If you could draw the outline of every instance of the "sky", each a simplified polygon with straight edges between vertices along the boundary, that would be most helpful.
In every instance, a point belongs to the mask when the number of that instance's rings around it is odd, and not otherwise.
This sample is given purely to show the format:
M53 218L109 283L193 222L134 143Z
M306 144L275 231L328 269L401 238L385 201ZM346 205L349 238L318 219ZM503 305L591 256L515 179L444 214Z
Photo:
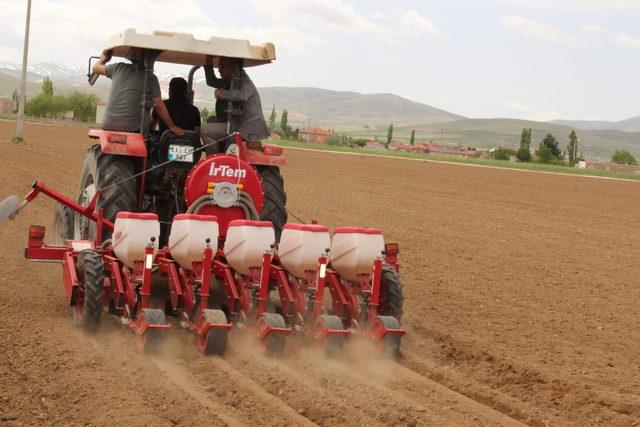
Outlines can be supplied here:
M221 36L249 39L252 43L271 41L276 45L276 63L251 69L249 73L257 86L303 86L368 93L391 93L469 117L506 117L536 120L569 119L596 120L620 120L640 114L640 87L637 75L640 65L640 0L394 0L111 0L33 0L29 57L29 63L55 62L76 66L85 64L89 56L99 54L108 37L126 28L135 28L140 31L164 30L191 33L198 38ZM27 0L0 0L0 61L21 63Z

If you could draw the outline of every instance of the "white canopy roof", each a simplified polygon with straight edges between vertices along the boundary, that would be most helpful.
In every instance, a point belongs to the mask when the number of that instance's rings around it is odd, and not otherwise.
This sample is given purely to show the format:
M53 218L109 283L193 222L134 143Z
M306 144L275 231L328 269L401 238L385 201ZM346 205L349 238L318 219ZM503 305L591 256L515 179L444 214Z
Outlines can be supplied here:
M134 29L126 29L125 31L113 36L108 40L106 49L113 49L113 56L125 57L131 47L153 49L163 51L156 60L162 62L192 65L205 65L207 56L213 56L213 64L217 67L217 61L219 57L243 58L245 66L255 66L269 63L275 60L275 46L271 43L252 45L245 40L217 37L212 37L207 40L197 40L191 34L160 31L154 31L150 34L139 33Z

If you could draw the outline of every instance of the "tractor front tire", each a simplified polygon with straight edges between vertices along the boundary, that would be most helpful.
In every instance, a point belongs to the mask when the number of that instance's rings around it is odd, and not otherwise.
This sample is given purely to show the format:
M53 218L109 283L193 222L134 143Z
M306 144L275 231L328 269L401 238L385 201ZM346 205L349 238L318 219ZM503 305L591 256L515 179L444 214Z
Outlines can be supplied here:
M279 169L277 166L271 166L257 165L256 167L263 181L264 195L264 204L259 218L264 221L268 221L272 222L275 231L276 241L280 241L280 236L284 225L287 221L286 198L286 193L284 189L284 181Z
M87 207L96 191L101 191L96 208L102 208L104 218L113 222L118 212L125 211L135 211L137 207L137 180L133 178L135 166L132 158L126 156L106 154L102 152L100 145L94 145L88 149L81 172L78 202ZM74 225L76 238L83 239L95 239L96 228L93 222L76 214ZM105 240L111 237L112 231L104 229L102 239Z

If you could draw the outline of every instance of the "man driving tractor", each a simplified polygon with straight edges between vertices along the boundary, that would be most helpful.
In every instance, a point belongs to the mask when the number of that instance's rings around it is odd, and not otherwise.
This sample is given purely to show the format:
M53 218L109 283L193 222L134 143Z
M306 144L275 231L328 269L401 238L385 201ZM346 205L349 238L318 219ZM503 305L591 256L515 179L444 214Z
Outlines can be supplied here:
M188 92L188 82L183 78L179 77L175 77L170 80L169 87L169 97L164 103L173 122L181 128L185 130L199 132L201 124L201 117L198 108L190 103ZM161 135L169 128L163 120L158 121L159 116L157 107L152 111L152 121L150 122L149 129L154 130L157 124L159 127L159 131Z

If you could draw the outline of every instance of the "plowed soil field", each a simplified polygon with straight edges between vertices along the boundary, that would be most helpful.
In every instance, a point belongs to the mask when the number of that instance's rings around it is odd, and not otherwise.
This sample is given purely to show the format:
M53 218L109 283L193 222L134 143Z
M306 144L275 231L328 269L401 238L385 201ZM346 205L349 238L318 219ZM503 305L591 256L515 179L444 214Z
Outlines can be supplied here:
M90 337L72 326L69 306L65 302L60 265L28 262L21 257L29 224L50 225L53 203L44 197L34 200L15 221L0 225L0 424L19 425L477 425L640 425L640 213L640 183L355 155L287 149L288 165L283 169L290 211L307 221L313 218L328 226L370 226L385 229L386 240L400 242L406 313L402 323L408 330L399 361L381 361L355 341L339 360L328 360L317 351L292 349L280 360L259 356L248 337L234 333L225 357L200 357L187 332L173 329L165 354L149 356L136 352L133 335L108 318L99 334ZM27 124L25 145L10 145L14 122L0 122L0 197L26 193L35 177L73 197L86 148L91 145L86 128Z

